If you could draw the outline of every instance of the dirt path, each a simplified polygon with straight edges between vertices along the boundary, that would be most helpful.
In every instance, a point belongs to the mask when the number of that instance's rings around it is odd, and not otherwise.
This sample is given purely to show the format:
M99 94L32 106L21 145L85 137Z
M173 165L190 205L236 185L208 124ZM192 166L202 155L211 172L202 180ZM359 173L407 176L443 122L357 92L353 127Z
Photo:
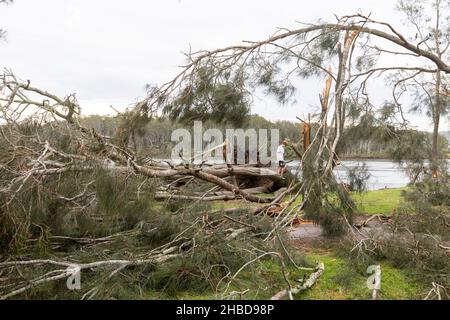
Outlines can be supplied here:
M290 230L290 236L293 244L300 250L304 252L310 251L325 250L329 249L339 243L340 239L334 238L324 237L322 228L318 225L312 224L301 224L294 227Z
M305 251L325 249L330 249L334 247L339 244L343 237L325 237L323 234L323 230L321 226L315 224L309 223L301 224L291 228L289 232L292 241L295 246L300 249ZM375 229L384 227L382 222L377 219L373 219L364 227L368 228ZM356 216L354 220L355 225L361 224L367 220L371 216L364 215Z

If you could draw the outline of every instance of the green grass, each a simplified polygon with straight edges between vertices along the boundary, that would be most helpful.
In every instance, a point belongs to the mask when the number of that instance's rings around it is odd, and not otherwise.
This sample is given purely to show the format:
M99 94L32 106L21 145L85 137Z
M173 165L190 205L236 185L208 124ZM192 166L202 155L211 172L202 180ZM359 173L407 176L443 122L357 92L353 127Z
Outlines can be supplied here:
M343 259L329 253L312 254L308 257L314 261L322 261L325 265L325 272L312 289L300 294L295 298L299 299L328 300L350 300L371 299L371 290L366 286L368 276L356 270L347 262ZM418 283L410 279L404 270L397 269L385 263L380 263L382 272L381 288L379 298L389 300L396 300L419 299L424 289Z
M210 204L210 208L212 211L229 209L236 208L246 209L250 209L254 208L258 206L258 204L250 202L248 202L244 200L232 200L228 201L215 201L208 203Z
M372 292L367 286L367 275L357 270L343 258L341 258L330 252L308 253L306 259L313 265L320 261L325 264L325 271L312 288L297 295L293 298L300 300L364 300L371 299ZM229 288L228 292L250 290L243 298L252 300L257 299L269 299L278 292L286 288L286 283L282 275L279 263L273 260L267 260L256 263L247 270L242 271ZM382 279L379 299L388 300L402 300L421 299L425 290L420 284L410 278L405 270L397 269L386 263L380 263L382 271ZM298 284L295 280L309 276L309 272L301 271L288 267L287 272L292 287ZM183 294L181 299L215 299L220 297L211 292L205 292L201 294L195 293Z
M395 189L387 189L377 190L360 193L352 193L351 195L357 206L359 212L371 215L376 214L392 214L394 210L397 210L404 202L401 193L407 188L399 188ZM232 208L245 208L249 209L258 206L257 204L243 201L229 201L225 202L221 201L211 202L211 209L216 210ZM292 207L297 206L302 203L302 198L300 196L292 205ZM291 200L292 195L287 195L284 200L287 201Z
M358 211L362 213L371 214L391 214L403 204L403 200L401 196L402 191L406 188L399 188L397 189L388 189L378 190L361 193L362 194L354 193L351 195L358 207Z

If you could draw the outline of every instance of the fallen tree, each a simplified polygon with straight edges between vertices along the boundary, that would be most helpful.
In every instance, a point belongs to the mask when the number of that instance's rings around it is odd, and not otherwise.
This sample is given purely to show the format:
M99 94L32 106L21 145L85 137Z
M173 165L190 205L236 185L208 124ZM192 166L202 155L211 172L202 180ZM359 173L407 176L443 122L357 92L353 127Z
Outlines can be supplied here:
M357 241L351 252L376 251L377 242L352 226L350 220L355 207L347 191L337 183L333 170L339 160L338 148L348 116L349 102L372 112L374 108L367 94L368 79L396 70L401 76L393 86L393 95L396 103L400 85L418 74L449 74L450 68L442 57L408 40L390 25L359 14L339 18L337 23L312 25L295 30L284 30L265 40L226 48L188 54L189 62L173 80L158 88L149 88L149 96L129 111L119 115L122 125L114 137L106 136L80 125L81 108L74 94L62 98L18 79L11 71L4 71L0 85L1 149L0 166L1 252L18 252L32 243L33 247L68 246L60 240L73 238L76 245L103 246L111 242L98 240L136 226L139 232L121 239L121 247L90 252L90 257L83 257L83 249L75 252L84 258L73 257L65 259L4 259L0 264L2 278L8 278L0 296L7 298L22 294L43 284L59 280L82 270L113 269L104 281L128 268L146 266L153 269L158 263L173 267L172 281L188 278L193 274L218 289L225 279L232 282L240 271L263 258L276 256L284 270L282 255L270 246L300 213L323 226L329 234L351 232ZM275 95L281 103L287 103L295 91L290 78L295 75L302 77L321 76L326 78L325 90L320 97L320 112L315 118L315 136L306 138L303 150L293 149L298 158L302 160L302 181L288 185L286 190L270 199L256 193L270 188L281 178L268 169L236 166L229 163L223 167L210 167L183 160L181 166L166 162L142 161L147 157L138 154L132 142L142 125L151 122L160 112L178 119L208 118L214 115L231 119L247 110L252 90L263 88L267 93ZM359 48L357 43L365 36L373 36L389 42L398 51L378 50L382 54L408 54L432 65L377 67L370 63L354 64L355 56L367 57L368 37ZM212 213L203 211L199 205L205 200L223 200L240 199L262 205L241 215L212 217ZM311 287L325 268L321 264L307 282L289 293ZM256 178L266 182L261 186L242 186L238 180L251 180ZM167 207L158 207L150 202L156 199L183 201L179 208L176 201L167 201ZM195 181L207 186L207 190L190 190L185 186ZM98 292L97 286L92 286L86 293L90 298ZM394 113L402 114L401 106L397 103ZM188 266L176 264L173 260L180 260ZM63 227L68 225L74 228L68 232ZM93 225L101 230L90 230ZM337 65L333 71L328 65ZM99 234L98 238L85 236Z

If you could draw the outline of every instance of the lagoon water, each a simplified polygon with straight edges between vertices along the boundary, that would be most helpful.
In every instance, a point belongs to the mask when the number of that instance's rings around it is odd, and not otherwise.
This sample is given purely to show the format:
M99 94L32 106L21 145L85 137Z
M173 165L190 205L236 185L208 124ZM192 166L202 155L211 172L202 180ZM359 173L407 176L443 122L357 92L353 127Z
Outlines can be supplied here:
M398 188L406 186L409 182L409 179L402 167L397 163L386 160L371 160L367 161L341 161L340 165L335 168L335 174L340 181L347 182L347 174L348 170L361 165L365 163L368 169L370 176L369 180L367 182L367 189L371 190L375 190L387 188Z
M375 190L385 188L397 188L406 186L409 182L409 179L402 167L397 163L389 161L381 161L383 160L376 161L370 160L372 161L365 161L370 177L367 183L367 188L370 190ZM347 177L347 170L363 163L359 161L342 161L342 164L335 169L336 174L341 180L345 181Z
M348 170L364 163L366 164L370 177L367 183L367 189L371 190L375 190L389 188L398 188L406 186L409 182L409 179L401 165L397 163L387 160L353 160L355 161L348 160L346 161L341 161L340 165L335 170L335 174L340 181L347 182L347 174ZM294 170L298 167L299 163L298 161L294 161L288 164L288 167ZM449 167L450 165L450 159L449 161Z

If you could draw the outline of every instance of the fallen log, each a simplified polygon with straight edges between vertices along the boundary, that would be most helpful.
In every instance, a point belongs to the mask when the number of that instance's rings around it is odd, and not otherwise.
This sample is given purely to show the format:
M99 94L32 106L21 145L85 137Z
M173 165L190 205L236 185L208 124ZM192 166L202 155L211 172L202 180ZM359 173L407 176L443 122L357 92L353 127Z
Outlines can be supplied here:
M116 268L124 268L136 266L159 264L173 259L178 258L182 255L177 253L178 247L172 247L151 256L146 259L126 260L107 260L81 264L72 262L62 261L58 261L47 259L43 259L24 261L10 261L0 263L0 268L8 267L29 266L49 265L59 267L59 269L51 272L32 280L29 280L18 288L8 293L0 295L0 300L5 300L38 286L47 283L70 277L76 273L80 274L84 270L109 267ZM49 274L55 274L52 276Z
M155 199L158 200L177 199L182 200L207 201L226 201L235 200L239 198L233 192L229 191L219 191L217 192L213 192L208 195L186 195L167 192L157 192L155 195ZM246 189L241 190L250 195L256 195L269 192L270 190L270 186L263 186L254 188ZM273 198L267 198L267 200L273 200Z
M177 167L168 169L164 171L154 169L136 164L134 161L130 161L136 171L139 173L149 177L171 177L183 175L195 177L204 181L212 183L221 188L231 192L234 196L240 196L248 201L258 203L270 203L273 199L261 198L253 194L249 194L245 190L241 189L237 186L227 182L224 178L235 175L246 175L260 177L269 178L278 180L282 178L270 170L263 168L235 167L228 168L216 169L197 167L192 168L188 167Z
M165 200L172 199L183 200L204 201L226 201L235 200L236 196L231 194L227 195L222 195L204 196L206 197L200 196L195 196L181 195L173 194L166 192L157 192L155 195L155 199L158 200Z
M265 198L261 198L252 194L248 194L248 193L232 184L227 182L220 178L211 174L201 171L191 169L189 173L190 174L202 180L210 182L226 190L230 191L234 194L240 196L246 200L253 202L260 203L269 203L273 200Z
M243 189L242 190L249 194L258 195L258 194L269 193L270 191L271 185L264 185L262 186L257 187L253 188ZM229 191L217 191L212 194L218 196L227 195L231 195L233 194Z
M303 283L299 286L295 287L291 289L286 289L279 292L270 299L272 300L280 300L284 298L285 296L289 296L294 295L311 288L325 271L325 268L323 263L319 263L319 264L316 271L310 275L310 277Z
M253 213L257 215L263 212L267 212L267 211L275 208L279 206L279 204L284 197L295 189L295 187L299 186L299 184L297 184L295 185L290 187L282 192L278 193L278 195L268 204L254 209Z
M197 170L221 178L232 176L256 177L269 179L273 181L281 181L284 179L274 171L270 169L247 165L226 167L225 165L219 165L208 167L194 166L190 167L182 166L171 167L148 165L141 166L134 162L132 163L135 170L148 176L157 177L170 177L187 175L190 170Z
M271 170L266 168L262 168L245 166L233 166L232 168L222 167L216 167L206 168L201 171L222 178L227 177L233 175L237 176L252 177L264 178L269 179L273 181L280 181L284 179L275 172Z
M391 217L393 216L387 216L379 214L375 215L373 215L364 221L358 224L355 224L355 227L359 229L360 229L367 226L369 223L375 219L378 219L380 223L383 223L384 221L388 221L393 218Z

